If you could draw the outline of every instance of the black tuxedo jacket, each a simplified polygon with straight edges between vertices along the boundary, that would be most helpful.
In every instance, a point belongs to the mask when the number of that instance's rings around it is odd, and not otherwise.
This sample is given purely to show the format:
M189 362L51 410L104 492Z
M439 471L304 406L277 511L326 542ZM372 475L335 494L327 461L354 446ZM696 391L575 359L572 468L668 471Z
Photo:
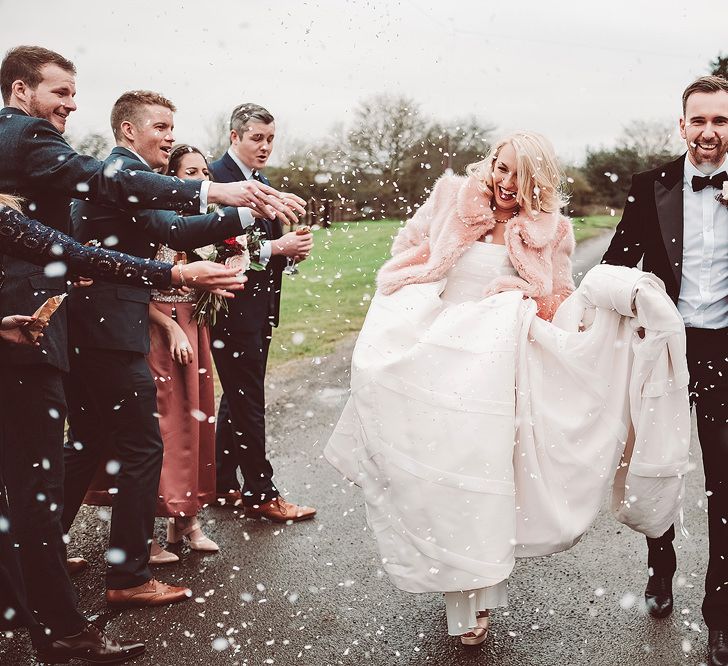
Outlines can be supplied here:
M653 273L663 280L667 292L676 304L680 291L682 273L684 216L683 208L684 161L687 157L683 155L678 159L649 171L634 175L622 218L616 229L615 234L601 263L634 267L643 259L643 270Z
M73 236L81 242L97 240L120 251L142 257L154 257L160 244L180 250L217 242L241 233L241 222L236 208L224 208L217 212L201 215L182 216L167 210L148 210L128 211L77 200L72 207ZM107 282L97 281L90 287L72 288L69 295L69 340L72 347L119 350L149 353L149 325L148 308L151 293L149 287L118 286ZM115 147L105 162L106 166L143 172L151 171L133 152L121 147Z
M18 108L6 107L0 113L0 192L18 195L25 199L25 212L45 225L66 233L70 230L69 204L71 198L84 198L126 208L157 207L199 212L200 182L166 178L149 172L128 172L105 168L103 163L90 157L77 154L49 121L29 116ZM10 257L0 257L6 276L0 295L0 316L32 313L49 297L65 292L66 282L64 277L47 277L41 267ZM0 343L0 364L49 364L63 370L68 370L67 352L66 309L65 303L55 314L44 334L39 348Z
M215 330L218 334L229 331L247 331L259 329L266 325L277 326L279 318L282 276L286 263L285 257L278 255L271 257L264 271L251 270L246 273L248 281L243 292L237 292L234 300L228 302L229 311L218 314ZM233 182L245 180L245 176L227 152L221 158L209 166L215 182ZM256 229L260 230L269 241L280 238L283 233L279 219L269 220L256 219L255 224ZM270 184L263 174L259 174L262 183Z

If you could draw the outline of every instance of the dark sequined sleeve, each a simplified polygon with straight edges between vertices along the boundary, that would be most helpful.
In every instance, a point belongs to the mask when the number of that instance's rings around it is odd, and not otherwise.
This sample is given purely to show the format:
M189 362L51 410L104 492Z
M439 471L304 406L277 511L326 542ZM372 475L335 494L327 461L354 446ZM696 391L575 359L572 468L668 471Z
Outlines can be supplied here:
M69 236L29 218L10 208L0 206L0 254L6 254L39 265L61 262L66 265L68 277L81 276L135 286L146 286L167 290L171 284L171 264L136 257L104 248L84 246Z

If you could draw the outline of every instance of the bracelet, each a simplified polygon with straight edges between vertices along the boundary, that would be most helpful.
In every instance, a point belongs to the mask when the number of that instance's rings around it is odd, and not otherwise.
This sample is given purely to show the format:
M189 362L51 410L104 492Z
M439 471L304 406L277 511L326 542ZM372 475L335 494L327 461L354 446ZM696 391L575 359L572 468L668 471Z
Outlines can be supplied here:
M181 284L182 287L186 287L187 285L183 270L184 263L182 261L178 261L176 265L177 265L179 273Z

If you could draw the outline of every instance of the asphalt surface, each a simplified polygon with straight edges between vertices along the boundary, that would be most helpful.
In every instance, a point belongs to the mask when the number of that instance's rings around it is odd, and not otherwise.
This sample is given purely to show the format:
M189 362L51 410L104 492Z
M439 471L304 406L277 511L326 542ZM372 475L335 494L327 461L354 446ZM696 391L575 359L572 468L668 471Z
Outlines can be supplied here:
M279 487L288 498L318 507L315 520L286 527L250 520L231 508L208 508L203 514L207 533L221 545L220 554L204 556L183 547L181 564L155 568L159 579L192 587L194 599L174 606L149 610L108 611L103 600L103 559L108 528L95 508L84 508L73 531L68 554L86 556L92 568L75 579L82 609L114 636L146 640L148 653L134 664L326 665L395 664L542 666L593 664L600 666L701 664L706 660L707 633L700 611L707 554L705 500L699 451L694 440L696 470L689 475L684 521L691 538L677 537L676 612L661 622L645 615L642 598L646 577L646 550L643 537L618 524L605 510L579 544L562 555L519 561L509 583L510 608L494 612L489 638L481 647L465 648L447 634L442 597L436 594L414 595L396 590L382 572L374 542L367 530L361 492L340 478L322 457L322 450L344 404L348 388L352 340L342 344L332 356L290 364L270 374L268 385L268 444ZM0 664L33 664L26 635L0 639ZM601 257L608 239L599 238L580 245L574 272L582 272Z

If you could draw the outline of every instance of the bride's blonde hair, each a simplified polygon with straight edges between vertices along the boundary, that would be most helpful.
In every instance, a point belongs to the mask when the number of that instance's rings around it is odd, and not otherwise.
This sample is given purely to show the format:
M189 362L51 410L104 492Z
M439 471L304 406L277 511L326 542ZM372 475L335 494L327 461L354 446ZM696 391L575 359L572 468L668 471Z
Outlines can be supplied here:
M20 212L21 208L22 199L18 197L10 195L0 193L0 207L8 207Z
M508 144L513 146L516 156L516 173L518 185L517 200L521 210L532 218L541 211L551 213L556 212L568 202L563 189L564 176L550 142L540 134L528 131L518 131L501 138L493 147L485 159L466 167L467 174L477 179L483 188L491 188L493 168L502 147Z

